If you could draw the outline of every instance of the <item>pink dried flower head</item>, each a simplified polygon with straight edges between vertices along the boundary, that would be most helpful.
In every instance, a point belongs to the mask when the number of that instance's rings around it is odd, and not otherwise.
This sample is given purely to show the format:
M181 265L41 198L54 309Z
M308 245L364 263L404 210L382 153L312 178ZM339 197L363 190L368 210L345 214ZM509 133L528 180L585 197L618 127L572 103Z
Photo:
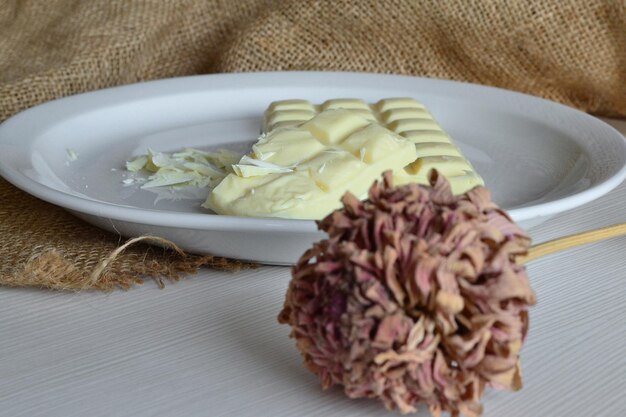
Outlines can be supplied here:
M527 253L531 239L491 200L488 189L480 186L462 196L454 196L445 178L433 172L430 187L413 184L393 188L390 173L385 173L383 182L371 186L368 200L360 201L350 194L343 196L344 208L333 212L317 224L329 237L310 248L296 264L279 321L293 326L291 334L304 358L305 366L319 377L324 388L338 384L350 398L372 397L381 399L388 409L397 409L404 413L415 412L421 403L427 404L433 417L447 411L453 416L479 416L482 412L481 399L485 386L513 391L521 388L519 352L528 331L528 307L536 302L524 266L516 264L515 257Z

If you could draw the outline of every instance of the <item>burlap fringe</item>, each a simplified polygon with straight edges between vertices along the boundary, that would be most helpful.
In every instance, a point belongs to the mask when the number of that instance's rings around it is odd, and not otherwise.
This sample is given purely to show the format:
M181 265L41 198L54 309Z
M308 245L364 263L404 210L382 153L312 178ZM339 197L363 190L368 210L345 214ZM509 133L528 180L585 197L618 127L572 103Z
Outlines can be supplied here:
M171 281L178 281L184 276L197 273L200 267L206 267L217 270L235 272L240 270L257 268L258 264L244 262L220 257L191 255L186 253L171 241L156 236L142 236L129 240L110 253L108 257L99 262L92 271L83 272L78 269L57 250L53 249L40 253L27 261L23 268L8 276L0 276L0 285L12 287L32 287L68 291L80 291L91 290L110 291L116 288L127 290L135 285L144 284L144 278L153 278L162 289L165 285L164 278ZM144 254L142 263L134 253L126 256L124 252L131 247L136 247L142 244L146 247L141 250ZM162 250L164 261L147 261L147 252L156 250ZM147 243L159 245L162 249L145 245ZM114 272L110 271L113 266Z

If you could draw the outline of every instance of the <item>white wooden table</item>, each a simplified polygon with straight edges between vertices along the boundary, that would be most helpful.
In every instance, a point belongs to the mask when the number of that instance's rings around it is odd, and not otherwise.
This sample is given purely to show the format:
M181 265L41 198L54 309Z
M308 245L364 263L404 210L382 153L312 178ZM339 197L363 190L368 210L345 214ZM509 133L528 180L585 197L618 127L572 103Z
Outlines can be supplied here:
M196 277L159 289L151 282L127 292L71 294L36 290L0 288L0 416L9 416L285 416L394 416L379 404L369 400L349 400L336 388L323 393L316 379L303 368L287 327L276 322L289 278L289 268L267 267L235 274L204 270ZM517 393L489 392L484 399L485 417L574 416L626 416L626 236L572 250L530 263L529 273L540 302L531 311L531 330L522 355L525 388ZM605 197L553 219L530 231L536 242L626 221L626 183ZM618 128L626 134L626 122L617 122Z

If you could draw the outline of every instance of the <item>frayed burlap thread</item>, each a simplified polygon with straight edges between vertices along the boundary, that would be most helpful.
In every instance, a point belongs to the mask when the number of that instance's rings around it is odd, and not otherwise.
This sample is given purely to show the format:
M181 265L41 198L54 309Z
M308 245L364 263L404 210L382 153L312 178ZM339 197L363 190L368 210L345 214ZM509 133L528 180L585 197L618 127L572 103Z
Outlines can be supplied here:
M421 1L289 0L91 0L0 0L0 122L24 109L60 97L117 85L177 76L221 72L289 70L329 70L392 73L461 80L515 90L555 100L595 114L626 117L626 3L622 0L425 0ZM147 276L176 279L203 266L233 270L245 266L237 261L189 255L139 242L124 249L93 280L93 273L126 241L86 224L61 209L35 199L0 179L0 285L77 290L91 288L106 290L131 287Z
M144 278L154 278L161 287L166 279L176 281L183 276L195 273L201 266L226 271L236 271L256 266L251 264L219 257L185 254L172 243L158 237L146 236L125 242L120 236L109 233L80 221L64 210L23 193L0 179L0 253L4 259L0 264L0 285L18 287L34 287L68 291L127 289L143 282Z
M161 288L165 287L164 279L171 281L177 281L184 276L196 273L200 267L234 272L244 269L253 268L257 265L219 257L205 256L196 256L187 254L176 256L166 250L160 252L150 245L137 245L131 253L119 256L112 260L107 269L90 271L81 271L78 265L64 256L56 249L37 254L10 275L1 275L0 280L0 285L12 287L32 287L68 291L98 290L109 291L117 288L126 290L135 285L143 284L145 278L153 278Z

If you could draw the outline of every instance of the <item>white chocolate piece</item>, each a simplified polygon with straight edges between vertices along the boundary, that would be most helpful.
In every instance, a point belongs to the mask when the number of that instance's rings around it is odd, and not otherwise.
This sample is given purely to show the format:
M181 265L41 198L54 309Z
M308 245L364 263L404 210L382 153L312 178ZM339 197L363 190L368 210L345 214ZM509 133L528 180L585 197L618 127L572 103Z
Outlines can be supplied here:
M423 119L412 118L410 119L399 119L392 122L388 124L388 128L398 134L401 134L408 131L417 130L423 130L440 129L439 125L435 120L423 118Z
M358 109L370 111L368 104L363 101L359 99L332 99L328 100L321 105L322 110L334 109L338 109L340 108L353 110L354 109Z
M267 124L271 126L275 125L276 123L288 121L297 121L308 120L315 116L315 112L308 110L279 110L281 111L276 111L269 114L267 120Z
M437 142L426 142L422 143L416 143L415 145L417 153L421 158L425 157L440 156L452 156L463 157L460 151L453 143Z
M427 184L428 171L435 168L450 181L453 191L458 194L465 192L477 185L484 185L483 181L471 165L463 156L452 140L434 119L424 105L411 98L389 98L370 105L359 99L336 99L328 100L318 106L303 100L286 100L272 103L266 112L265 127L269 126L269 132L280 127L297 126L308 121L310 115L328 109L344 108L371 121L377 121L386 128L414 143L417 151L417 159L403 169L397 168L394 172L397 184L414 182ZM367 153L373 151L366 146L347 144L354 156L358 156L365 162L369 161ZM286 116L278 115L279 121L272 118L276 112L280 113L286 109L292 110L297 107L298 112L290 113L290 121L285 121ZM367 143L365 138L352 138L352 142ZM455 157L456 159L448 160L443 157Z
M309 130L323 145L333 145L338 144L355 132L371 124L367 120L349 111L341 110L336 111L326 111L319 113L316 117L301 125L302 129Z
M398 148L402 140L398 136L390 135L388 130L377 124L371 124L350 136L342 143L342 147L349 152L362 161L368 164L372 164L385 157L388 153L392 152Z
M456 195L461 194L477 186L484 185L481 178L474 171L466 171L463 175L446 176L450 185L452 193ZM417 177L418 181L416 181L416 175L409 175L403 170L400 172L394 171L394 185L398 186L417 182L427 184L428 179L427 176Z
M381 126L348 110L339 109L323 111L310 120L295 127L276 129L261 138L253 147L252 153L233 166L235 173L227 176L212 192L204 205L217 213L241 216L293 218L302 219L320 219L341 205L340 199L348 190L359 198L364 198L371 184L380 177L383 172L405 166L417 158L416 148L413 143Z
M447 178L454 194L460 194L479 185L483 185L482 179L476 174L468 161L461 156L446 156L437 155L421 157L403 169L404 172L394 172L394 184L399 185L414 182L428 184L428 175L432 169L436 169L439 173Z
M291 166L312 157L325 149L324 145L317 140L310 131L303 129L281 129L271 132L273 133L259 140L252 148L254 158L283 166ZM292 146L295 142L299 146Z
M316 108L308 101L300 99L292 99L288 100L284 100L271 103L265 113L263 128L266 133L277 128L301 123L312 118L317 112Z
M445 176L464 175L469 171L471 172L472 168L468 161L463 157L447 156L425 156L417 159L406 167L405 170L408 174L417 176L420 175L426 176L433 169L435 169Z
M412 108L425 109L424 105L411 98L390 98L386 99L382 99L374 105L377 111L382 113L391 109L406 108Z
M426 109L422 108L399 108L385 111L386 112L381 113L381 119L384 123L388 124L399 120L406 119L423 119L432 120L431 116Z
M452 143L451 138L442 130L431 130L425 129L423 130L413 130L402 132L400 135L406 138L414 143L430 143L434 142L447 143Z
M278 101L271 103L267 110L268 113L271 112L286 110L302 110L315 111L314 107L311 103L306 100L298 99L292 99L288 100L284 100Z

